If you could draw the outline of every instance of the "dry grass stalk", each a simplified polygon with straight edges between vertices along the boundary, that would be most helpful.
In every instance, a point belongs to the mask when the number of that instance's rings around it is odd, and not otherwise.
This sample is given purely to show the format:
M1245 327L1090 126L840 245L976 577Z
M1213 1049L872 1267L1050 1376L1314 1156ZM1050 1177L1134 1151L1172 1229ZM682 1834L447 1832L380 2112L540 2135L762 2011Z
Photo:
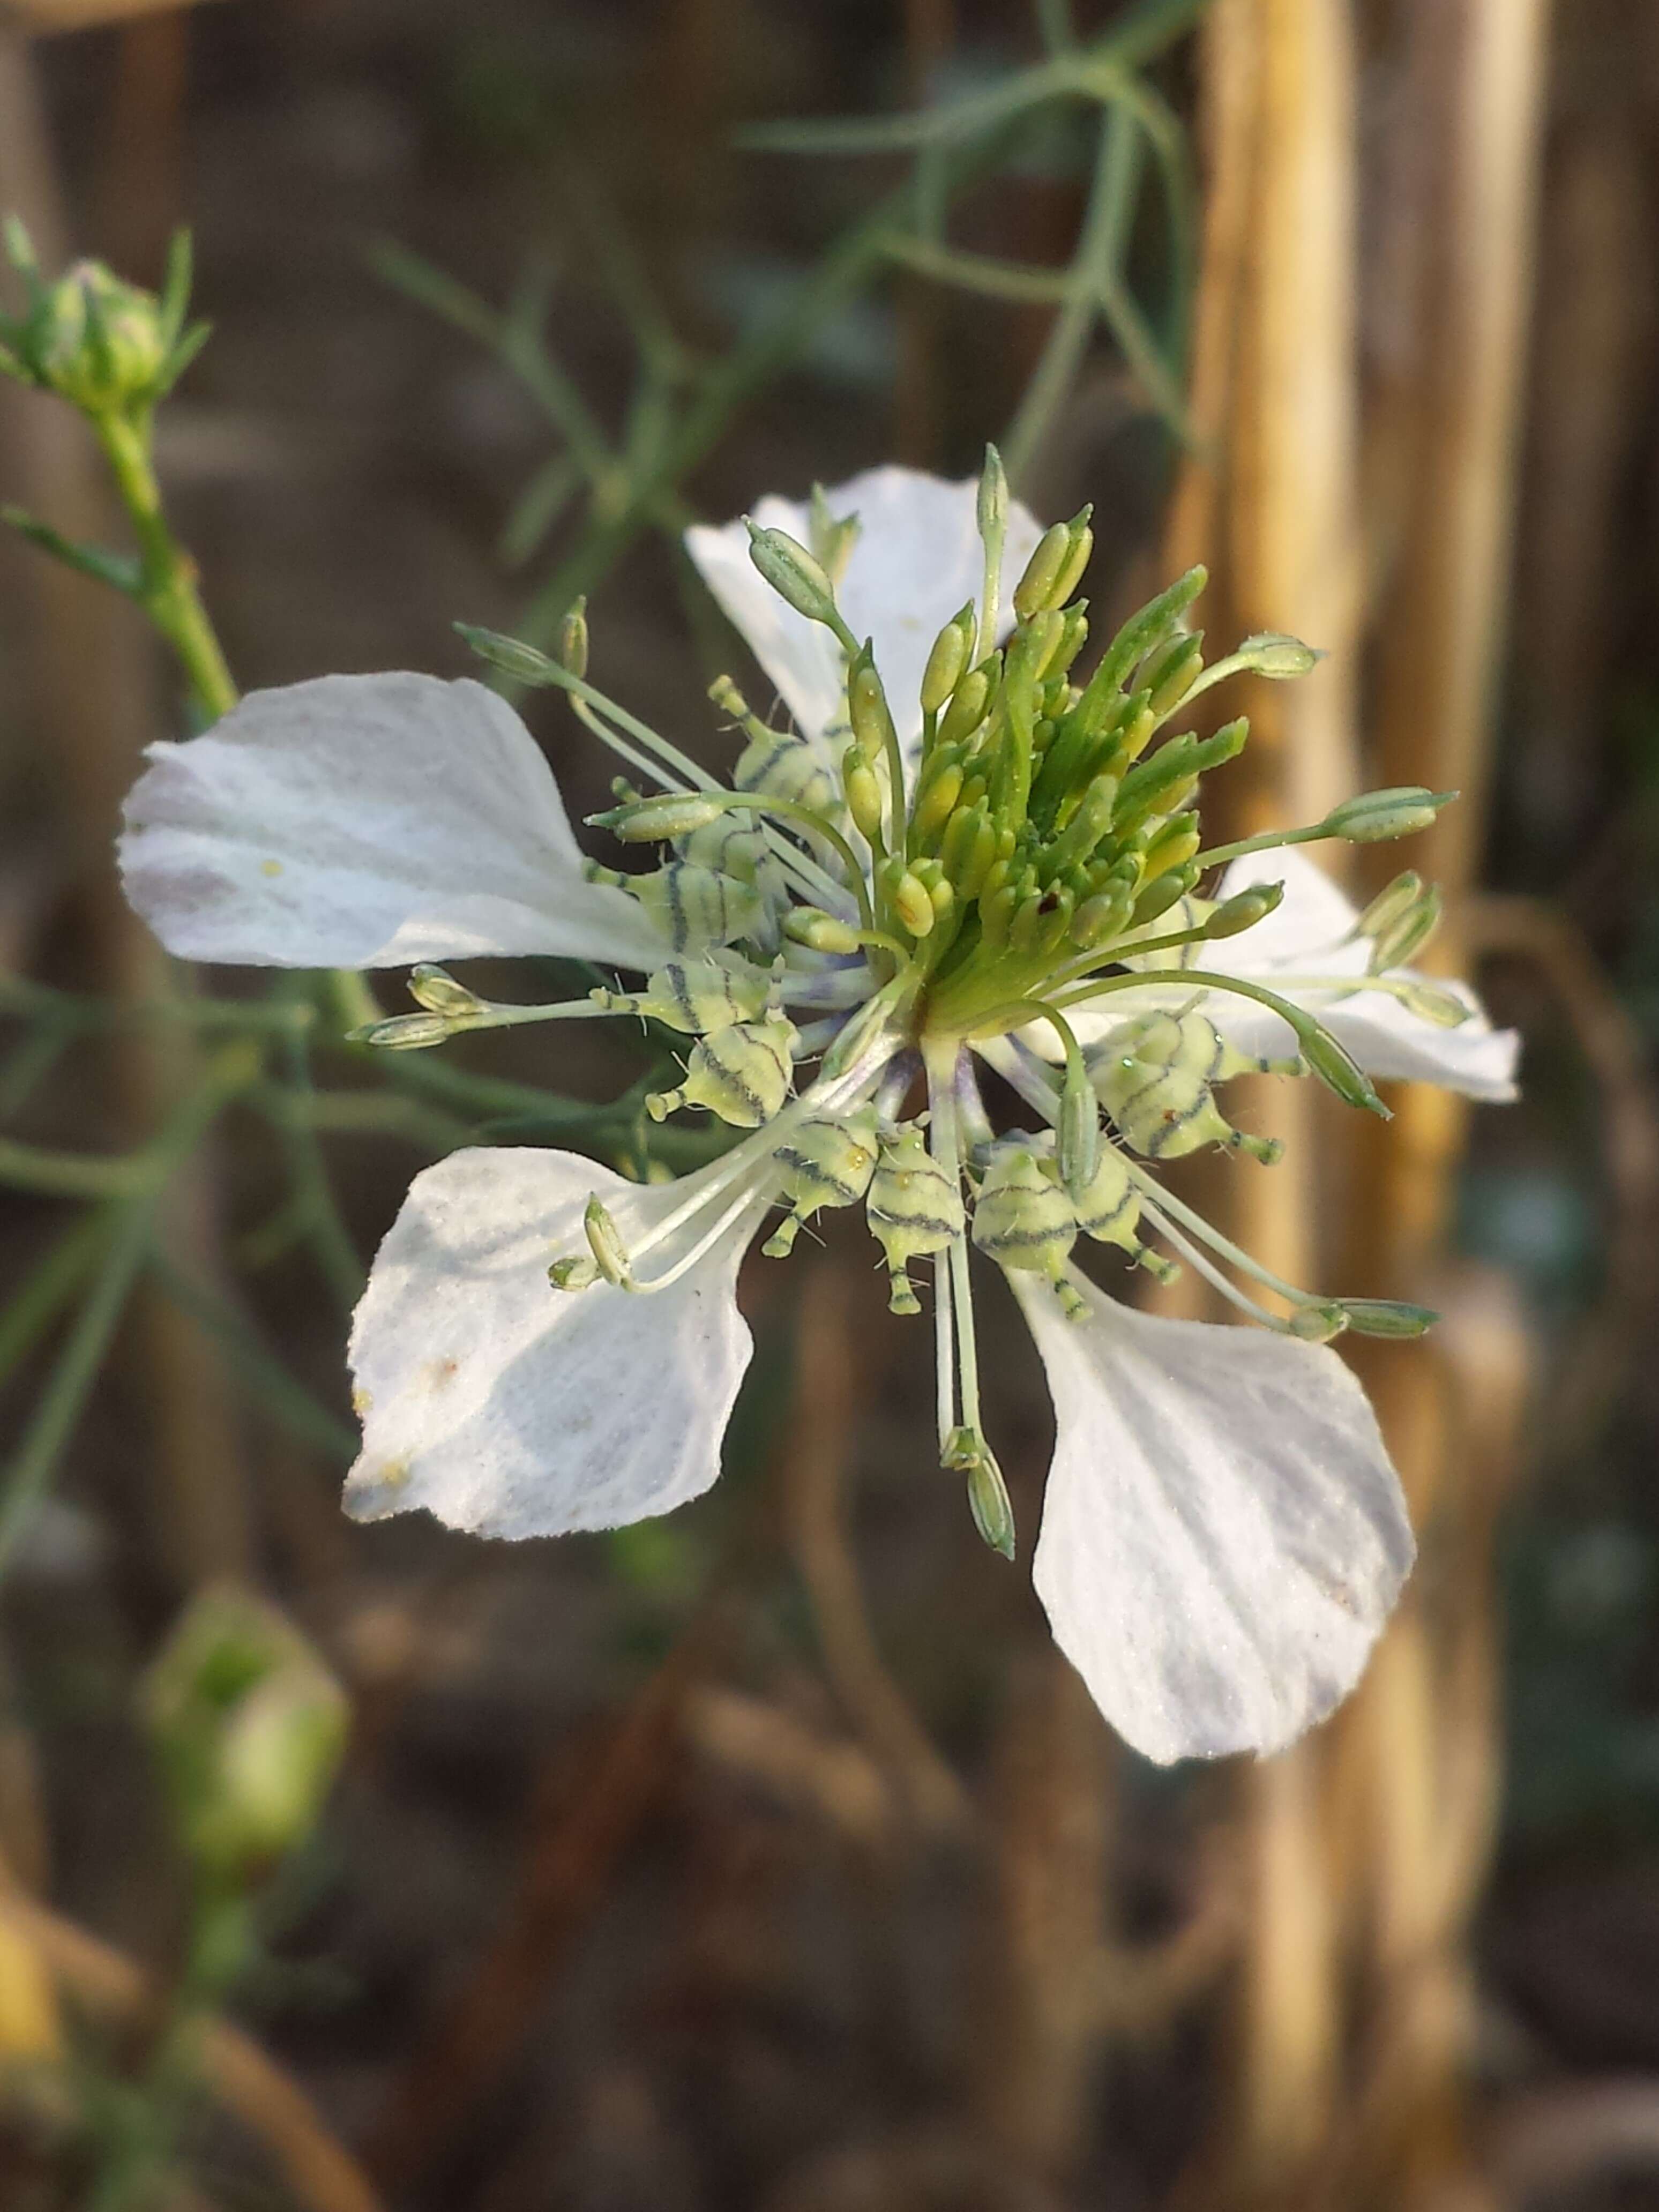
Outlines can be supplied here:
M120 997L150 1000L171 989L166 956L119 896L109 855L122 796L136 773L140 749L155 732L154 659L134 611L104 589L29 551L27 580L39 609L34 707L39 728L50 733L52 756L85 870L83 903L106 986ZM134 1350L155 1422L158 1528L168 1568L183 1582L249 1574L254 1556L251 1508L231 1388L216 1351L197 1326L157 1291L142 1288L135 1302ZM0 384L0 444L7 494L73 538L105 544L118 535L99 466L82 425L68 408ZM30 58L21 39L0 28L0 206L25 217L46 267L59 267L69 257L61 193ZM191 1084L193 1059L186 1033L174 1027L162 1038L134 1029L112 1052L112 1070L124 1119L135 1137L148 1134ZM201 1154L176 1180L157 1224L157 1235L191 1273L217 1273L217 1200L210 1155Z

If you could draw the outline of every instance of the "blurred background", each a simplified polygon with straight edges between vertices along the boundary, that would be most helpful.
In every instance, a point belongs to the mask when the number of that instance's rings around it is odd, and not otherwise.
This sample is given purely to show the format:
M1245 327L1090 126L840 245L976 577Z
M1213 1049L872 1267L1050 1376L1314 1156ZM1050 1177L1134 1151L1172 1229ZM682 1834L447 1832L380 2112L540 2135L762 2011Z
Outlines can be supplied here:
M86 253L152 287L184 222L213 337L160 416L156 467L240 685L397 665L465 673L458 617L544 641L586 592L597 681L663 727L712 736L708 678L752 673L675 548L680 528L890 459L964 476L991 435L1042 520L1095 501L1095 635L1193 560L1210 564L1209 637L1288 629L1328 652L1310 682L1252 697L1253 747L1211 794L1242 835L1374 783L1459 787L1463 801L1353 891L1412 864L1446 889L1439 960L1524 1033L1523 1103L1477 1112L1414 1091L1359 1134L1282 1085L1250 1110L1298 1142L1277 1174L1206 1194L1265 1260L1338 1290L1426 1299L1446 1316L1428 1346L1358 1346L1420 1529L1422 1564L1357 1698L1314 1739L1273 1762L1158 1771L1117 1747L1050 1643L1028 1583L1050 1418L1024 1334L991 1320L994 1419L1023 1535L1013 1571L985 1551L935 1460L924 1367L844 1223L751 1303L758 1352L717 1490L693 1508L615 1536L513 1547L340 1517L345 1315L411 1173L455 1144L550 1131L604 1153L641 1059L627 1042L482 1039L387 1069L340 1045L308 982L209 977L248 1022L180 1014L160 956L115 895L109 841L141 745L187 726L179 677L123 599L12 533L0 550L0 2201L9 2212L302 2206L308 2212L1061 2212L1061 2209L1659 2207L1659 480L1654 307L1659 191L1659 15L1643 0L2 0L0 210L22 215L49 272ZM90 441L61 402L0 383L0 496L76 539L126 542ZM577 815L603 800L605 766L543 696L533 714Z

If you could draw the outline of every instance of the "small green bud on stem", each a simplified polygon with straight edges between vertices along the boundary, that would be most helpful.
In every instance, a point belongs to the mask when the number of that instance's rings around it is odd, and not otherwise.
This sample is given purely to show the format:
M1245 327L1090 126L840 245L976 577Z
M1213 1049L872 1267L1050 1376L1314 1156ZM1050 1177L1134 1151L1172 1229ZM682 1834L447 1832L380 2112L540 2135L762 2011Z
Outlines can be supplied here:
M1431 828L1440 811L1459 795L1455 792L1433 793L1420 786L1388 788L1359 795L1334 808L1321 825L1325 834L1354 842L1387 842Z

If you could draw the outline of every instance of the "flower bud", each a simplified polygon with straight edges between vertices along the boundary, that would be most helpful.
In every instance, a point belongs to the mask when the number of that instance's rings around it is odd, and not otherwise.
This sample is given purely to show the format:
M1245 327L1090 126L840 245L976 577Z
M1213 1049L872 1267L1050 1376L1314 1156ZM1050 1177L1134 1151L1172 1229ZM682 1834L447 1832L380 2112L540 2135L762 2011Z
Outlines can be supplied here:
M1208 939L1225 939L1248 930L1278 908L1285 896L1285 884L1281 882L1252 886L1222 902L1203 921L1204 935Z
M89 416L99 417L148 408L160 397L185 363L174 359L178 332L161 300L122 281L101 263L82 260L50 286L40 285L25 234L15 228L9 238L15 262L20 255L33 295L29 312L20 322L5 322L15 374L58 393Z
M829 574L817 559L787 532L775 528L763 528L745 517L750 539L750 558L762 576L788 605L808 619L825 624L839 633L842 627Z
M1278 633L1261 633L1247 637L1238 647L1233 659L1260 677L1276 681L1298 678L1310 673L1322 656L1294 636Z
M143 1719L158 1759L180 1840L201 1874L216 1881L245 1882L283 1856L313 1831L343 1753L349 1717L346 1697L312 1646L277 1609L243 1590L227 1587L206 1589L190 1604L145 1677L141 1692Z
M1391 787L1359 795L1333 809L1322 825L1326 834L1357 842L1386 842L1431 827L1440 811L1459 795L1455 792L1434 793L1421 787Z
M586 611L586 596L576 599L562 617L559 635L558 660L564 669L579 678L585 678L588 667L590 638Z
M937 713L945 707L966 672L976 635L975 611L971 600L939 631L932 647L921 680L920 701L925 713Z

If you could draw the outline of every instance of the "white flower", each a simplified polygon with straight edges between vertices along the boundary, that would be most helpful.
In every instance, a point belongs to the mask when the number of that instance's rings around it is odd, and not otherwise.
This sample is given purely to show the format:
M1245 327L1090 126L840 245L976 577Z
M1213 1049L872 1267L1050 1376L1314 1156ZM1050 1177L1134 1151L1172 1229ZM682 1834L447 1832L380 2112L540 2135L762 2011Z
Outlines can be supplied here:
M1435 916L1415 878L1364 917L1297 852L1250 853L1202 900L1204 859L1186 794L1239 740L1153 739L1198 665L1182 623L1202 573L1181 580L1122 632L1090 684L1069 680L1087 625L1067 598L1090 550L1086 515L1045 533L1015 505L1002 558L988 561L975 529L980 489L882 468L802 506L763 501L754 526L807 542L781 555L820 623L787 606L756 573L744 525L689 533L690 553L794 714L796 735L762 724L722 685L746 745L734 788L554 664L499 641L481 645L574 694L581 719L655 789L601 818L620 836L671 847L654 874L619 876L581 860L548 767L516 714L482 687L410 675L332 678L254 696L193 744L158 746L131 803L122 856L129 893L170 948L188 957L299 966L413 964L419 1012L378 1025L374 1042L422 1046L477 1026L644 1010L689 1038L685 1079L649 1103L656 1116L696 1106L750 1133L695 1176L640 1184L571 1152L465 1150L418 1176L376 1259L350 1341L364 1439L346 1502L363 1519L421 1507L453 1527L507 1538L605 1528L671 1510L708 1487L751 1346L736 1296L742 1257L763 1224L776 1256L820 1209L864 1205L902 1314L916 1310L911 1268L933 1263L939 1437L988 1540L1012 1551L1012 1518L981 1413L969 1246L996 1261L1017 1293L1048 1373L1059 1429L1034 1572L1057 1638L1124 1737L1156 1760L1279 1747L1321 1717L1351 1688L1409 1570L1413 1545L1399 1485L1362 1392L1324 1340L1346 1328L1410 1335L1429 1317L1388 1303L1327 1298L1268 1275L1159 1183L1151 1164L1208 1142L1271 1156L1222 1118L1215 1088L1248 1066L1314 1073L1356 1104L1376 1105L1365 1076L1430 1079L1488 1099L1513 1095L1514 1038L1492 1031L1472 995L1402 965ZM1257 1331L1153 1320L1109 1298L1075 1265L1079 1238L1106 1243L1158 1272L1176 1252L1266 1324ZM561 953L647 973L643 990L544 1008L492 1005L429 963L481 953ZM1036 1129L995 1132L975 1071L994 1068L1036 1113ZM1285 884L1278 908L1240 930L1224 902L1264 883ZM937 634L954 623L948 666L926 717L919 696ZM869 638L879 680L848 672L845 655ZM1273 640L1281 674L1310 657ZM928 1116L903 1118L924 1080Z

